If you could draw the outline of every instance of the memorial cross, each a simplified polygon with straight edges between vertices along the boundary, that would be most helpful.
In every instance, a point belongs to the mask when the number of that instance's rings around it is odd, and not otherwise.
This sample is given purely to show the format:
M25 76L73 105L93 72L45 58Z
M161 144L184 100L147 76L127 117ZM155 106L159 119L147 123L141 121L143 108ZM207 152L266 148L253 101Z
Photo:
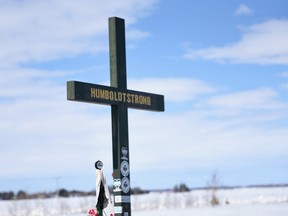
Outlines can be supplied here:
M127 89L126 66L125 35L125 20L117 17L111 17L109 20L109 41L110 63L110 86L106 86L102 85L72 81L67 81L67 100L111 105L112 132L113 170L113 176L114 208L115 216L131 216L130 189L130 171L128 129L128 108L132 108L155 111L164 111L164 96L160 95L137 91Z

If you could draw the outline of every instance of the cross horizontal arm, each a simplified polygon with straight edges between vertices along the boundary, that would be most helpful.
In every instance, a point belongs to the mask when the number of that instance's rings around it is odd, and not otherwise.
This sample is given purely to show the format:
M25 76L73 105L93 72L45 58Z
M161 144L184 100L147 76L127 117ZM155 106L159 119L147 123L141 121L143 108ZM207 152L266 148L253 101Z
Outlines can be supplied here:
M67 81L67 100L86 102L91 103L95 103L107 105L118 105L123 104L127 105L127 107L131 108L147 110L154 111L164 111L164 96L162 95L148 93L131 90L123 90L119 91L117 88L113 87L87 83L75 81Z

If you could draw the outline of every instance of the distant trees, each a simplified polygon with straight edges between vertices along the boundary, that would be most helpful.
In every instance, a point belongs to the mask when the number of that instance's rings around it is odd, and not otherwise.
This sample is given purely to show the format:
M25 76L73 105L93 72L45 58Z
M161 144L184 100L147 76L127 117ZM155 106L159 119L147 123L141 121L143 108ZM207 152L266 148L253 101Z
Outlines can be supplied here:
M69 197L69 192L65 189L60 189L58 192L59 197Z
M27 193L25 191L21 190L19 190L16 194L12 191L6 192L0 192L0 200L11 200L16 199L18 200L23 199L27 199Z
M86 192L82 191L78 191L74 190L69 191L63 188L56 191L47 192L29 193L25 192L24 190L20 190L16 193L15 193L12 191L4 192L0 192L0 200L15 200L30 199L49 198L57 196L62 197L66 197L85 196L91 196L95 195L95 190L93 191Z
M27 193L25 191L21 190L19 190L16 196L17 201L18 200L23 199L27 199Z
M46 192L31 193L31 194L24 191L25 190L20 190L16 193L12 191L4 192L0 192L0 200L14 200L31 199L35 199L42 198L40 199L46 198L57 197L71 197L90 196L95 196L95 190L88 191L68 190L62 188L56 191ZM139 187L134 187L136 188L131 188L131 194L143 194L151 192L148 190L144 190ZM113 193L113 187L112 185L109 189L111 193L112 195Z
M35 199L42 198L40 199L46 198L57 197L71 197L90 196L95 196L95 190L88 191L71 190L67 190L63 188L60 189L56 191L46 192L31 193L31 194L24 191L25 190L19 190L16 194L12 191L4 192L0 192L0 200L12 200L31 199ZM139 187L134 187L136 188L131 188L131 194L142 194L149 193L149 190L144 190ZM113 193L113 187L112 185L109 189L111 193L112 195Z
M176 185L174 186L173 191L176 192L189 192L190 190L188 186L186 184L182 183L178 185Z
M15 192L10 191L8 192L4 192L0 193L0 199L5 200L9 200L14 199L15 194L13 193Z
M144 190L139 187L136 187L131 189L131 194L135 194L136 195L141 194L145 194L150 192L148 190Z

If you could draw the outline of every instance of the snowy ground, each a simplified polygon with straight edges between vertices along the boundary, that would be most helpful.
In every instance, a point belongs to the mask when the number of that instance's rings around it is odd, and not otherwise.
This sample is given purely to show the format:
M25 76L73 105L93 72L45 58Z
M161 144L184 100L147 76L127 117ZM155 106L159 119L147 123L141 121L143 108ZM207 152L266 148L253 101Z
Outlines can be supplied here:
M261 216L288 216L288 187L282 187L280 188L250 188L222 190L217 191L216 195L219 201L219 205L215 207L208 205L211 198L209 191L203 190L198 190L187 193L171 193L173 192L151 193L142 195L132 196L132 215L135 216L185 216L189 215L206 216ZM95 197L75 197L73 198L59 198L32 200L10 201L0 201L0 216L7 216L62 216L66 215L77 216L85 216L87 211L95 205Z
M174 210L168 209L163 210L139 211L133 212L133 216L288 216L288 203L280 205L280 204L271 205L259 204L235 206L227 206L209 207L205 207L178 209L172 209Z

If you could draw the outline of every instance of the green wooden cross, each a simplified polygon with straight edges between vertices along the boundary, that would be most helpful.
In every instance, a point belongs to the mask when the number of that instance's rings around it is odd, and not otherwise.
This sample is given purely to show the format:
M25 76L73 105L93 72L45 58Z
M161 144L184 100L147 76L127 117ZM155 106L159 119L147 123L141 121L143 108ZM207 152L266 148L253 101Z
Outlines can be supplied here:
M130 173L129 148L128 125L128 108L132 108L155 111L164 111L164 96L162 95L136 91L127 89L126 64L125 37L125 22L123 18L111 17L109 20L109 40L110 62L110 82L111 86L106 86L75 81L67 81L67 100L102 104L107 105L111 105L112 131L113 159L114 189L113 187L114 197L114 206L115 216L131 216L130 189Z

